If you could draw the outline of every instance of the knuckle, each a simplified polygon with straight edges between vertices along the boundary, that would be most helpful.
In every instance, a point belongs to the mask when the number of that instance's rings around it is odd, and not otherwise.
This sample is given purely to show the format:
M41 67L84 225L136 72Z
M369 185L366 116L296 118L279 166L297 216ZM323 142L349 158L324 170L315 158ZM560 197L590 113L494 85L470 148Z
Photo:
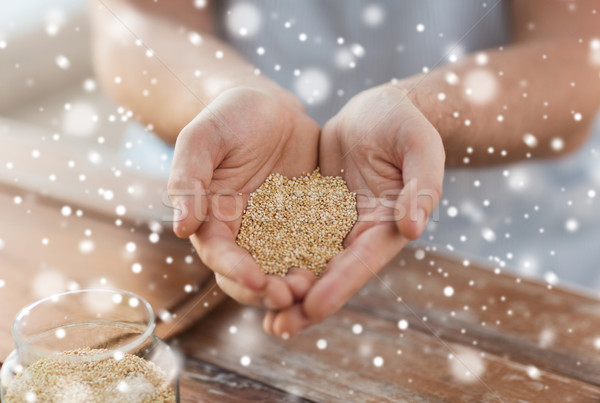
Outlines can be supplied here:
M172 174L169 178L167 184L167 189L170 197L171 196L176 195L182 191L185 190L186 185L186 181L182 179L179 175L174 175Z
M407 224L409 225L405 225L400 228L399 228L402 235L406 238L411 241L417 240L419 238L420 234L417 229L415 224L411 223Z
M188 138L193 136L194 132L195 119L194 119L185 126L183 128L179 133L176 140L175 145L176 148L181 147L184 142L188 140Z
M202 262L204 264L211 270L215 273L215 280L219 283L224 281L225 277L215 270L214 261L214 253L213 249L210 244L199 243L195 246L196 252L198 256Z
M404 154L406 154L411 151L415 152L421 148L423 144L423 136L418 130L414 130L416 123L417 123L415 118L407 118L402 124L402 128L399 133L400 133L399 139L401 148Z
M306 309L305 310L305 314L311 323L317 323L321 322L326 319L329 314L331 310L328 306L320 306L312 308Z

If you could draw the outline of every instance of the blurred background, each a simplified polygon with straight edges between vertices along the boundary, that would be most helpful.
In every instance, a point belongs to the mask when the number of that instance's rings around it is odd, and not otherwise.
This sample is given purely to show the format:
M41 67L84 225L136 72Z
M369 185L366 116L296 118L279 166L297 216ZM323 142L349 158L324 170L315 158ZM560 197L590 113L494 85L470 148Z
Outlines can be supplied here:
M14 186L17 181L19 186L63 201L61 205L87 205L90 211L111 214L116 221L128 219L160 237L170 230L163 220L169 212L162 202L171 159L171 149L144 127L134 121L132 112L115 104L103 94L94 77L91 60L89 23L86 13L88 2L81 0L26 0L0 6L0 122L1 148L0 182ZM600 212L598 208L600 187L600 125L597 120L588 141L576 154L560 160L517 164L477 170L449 170L446 175L443 201L426 232L418 242L424 248L460 255L466 265L475 261L486 263L493 269L513 271L524 277L535 277L552 284L560 283L600 295L600 247ZM19 190L13 190L11 207L1 211L2 221L13 213L10 209L22 209ZM370 85L362 68L343 73L365 88ZM6 241L8 228L3 224L0 228L0 254L7 254L11 246ZM331 88L331 83L313 70L305 69L317 78L311 84ZM291 83L290 87L303 99L315 91ZM331 102L336 95L335 91L322 91L320 102ZM41 234L31 241L37 245L48 237ZM224 13L214 18L227 18L231 14ZM50 152L54 157L44 159Z
M142 127L132 122L132 113L109 100L97 85L92 68L87 0L27 1L1 4L0 9L0 331L6 341L0 345L0 360L11 350L10 328L14 315L22 306L55 293L83 288L115 288L128 290L146 298L157 311L159 335L176 334L212 308L221 294L205 292L212 287L211 276L200 264L189 243L176 238L170 231L172 212L163 202L170 163L170 149ZM182 321L177 316L178 309L190 310L185 304L198 295L209 298L199 306ZM135 149L142 143L155 146L147 148L142 157Z
M121 158L130 166L135 166L139 154L132 151L134 141L153 142L154 136L144 135L145 131L129 123L133 115L130 111L120 108L105 96L97 85L92 69L90 43L90 30L87 10L91 3L84 0L55 0L51 1L28 0L9 5L3 5L0 17L1 60L0 69L3 78L0 105L2 116L48 129L70 138L90 140L97 146L104 146L118 151ZM170 152L161 152L161 142L156 141L156 155L146 155L144 172L168 177Z

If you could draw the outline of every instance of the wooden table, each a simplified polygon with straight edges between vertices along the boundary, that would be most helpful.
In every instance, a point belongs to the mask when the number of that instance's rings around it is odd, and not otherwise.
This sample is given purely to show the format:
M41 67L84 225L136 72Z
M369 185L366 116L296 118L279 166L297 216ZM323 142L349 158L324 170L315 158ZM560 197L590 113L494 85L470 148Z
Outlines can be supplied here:
M261 328L262 311L227 301L171 342L184 355L185 363L181 376L182 402L215 401L345 401L392 402L402 401L533 402L600 402L600 301L583 295L473 265L465 266L458 259L410 247L402 253L337 314L293 339L285 341L264 334ZM15 311L23 304L15 302L26 288L17 280L35 263L25 257L12 270L22 269L12 277L3 258L0 275L7 283L0 292L2 311L0 346L4 356L13 346L7 331L10 311ZM111 233L104 239L115 256L105 255L103 261L118 265L122 245L130 239L127 231L121 231L121 237ZM170 255L190 251L186 243L166 236L161 247ZM161 251L156 249L144 263L144 270L159 272ZM137 291L160 305L164 298L159 291L138 287ZM203 299L193 299L196 311L203 309ZM171 277L185 281L189 273ZM242 357L249 357L249 366L242 365ZM168 334L174 323L168 323L164 334ZM452 286L453 296L443 291ZM211 290L206 297L216 298Z
M50 139L20 143L14 125L0 124L0 143L12 145L0 151L0 360L13 348L9 327L16 310L47 292L57 289L95 285L125 288L148 298L158 311L171 313L159 326L159 334L167 338L185 357L181 382L182 402L276 401L413 402L444 401L459 402L600 402L600 300L561 287L522 279L501 270L465 262L462 257L445 255L419 247L407 248L334 316L286 342L264 334L261 328L262 310L237 305L224 299L186 241L177 240L164 225L158 243L149 238L150 231L161 232L155 223L148 226L148 220L156 216L157 204L125 196L132 183L143 188L147 197L165 184L153 182L133 170L120 172L117 179L109 156L103 155L104 165L96 166L64 143L54 149ZM104 203L96 191L109 185L116 195ZM120 203L136 214L117 215L114 207ZM31 161L33 143L40 144L41 156ZM142 272L132 273L132 264L141 263ZM77 168L72 172L66 168L70 159ZM52 172L60 178L56 181L46 180ZM63 206L68 205L72 214L64 214ZM86 181L76 179L85 171Z
M338 313L321 324L302 333L292 340L284 341L263 334L260 327L261 311L226 302L177 340L176 344L188 357L181 381L184 401L325 401L410 402L433 401L474 402L600 402L600 301L566 290L473 265L465 266L457 259L433 253L423 254L411 248L404 252ZM250 365L244 366L240 361L243 356L250 357ZM454 294L448 297L444 292L445 287L453 287Z

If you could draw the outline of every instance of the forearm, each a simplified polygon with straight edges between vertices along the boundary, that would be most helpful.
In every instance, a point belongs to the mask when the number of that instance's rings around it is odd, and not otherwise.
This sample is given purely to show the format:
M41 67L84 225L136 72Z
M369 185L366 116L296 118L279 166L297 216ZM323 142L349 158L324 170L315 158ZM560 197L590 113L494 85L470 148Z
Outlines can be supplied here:
M408 91L408 96L434 125L442 136L449 165L502 163L530 157L546 157L563 153L576 148L583 140L589 129L589 125L600 103L600 66L590 59L592 34L585 36L564 36L544 41L533 41L511 45L502 50L495 50L468 57L462 61L436 69L427 74L412 77L397 84ZM536 136L537 146L530 140L527 148L523 138L528 133Z
M107 7L98 7L98 3L91 2L94 36L94 57L97 76L107 91L123 106L133 111L136 117L145 124L151 124L159 135L169 142L174 142L181 129L215 98L224 91L236 87L253 87L273 94L294 107L301 108L301 104L290 94L264 76L255 74L254 68L231 48L206 32L210 22L207 15L199 14L208 12L193 9L192 2L182 6L190 9L180 9L181 16L166 15L151 2L107 1ZM204 22L204 31L200 33L197 26L198 22ZM197 13L197 19L189 18L191 13Z

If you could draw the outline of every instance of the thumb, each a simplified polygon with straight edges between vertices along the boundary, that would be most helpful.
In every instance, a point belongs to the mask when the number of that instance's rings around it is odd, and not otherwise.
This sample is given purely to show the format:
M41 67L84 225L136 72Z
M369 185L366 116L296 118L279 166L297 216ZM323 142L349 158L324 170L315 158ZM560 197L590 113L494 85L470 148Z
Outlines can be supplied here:
M405 185L396 201L396 224L402 235L409 239L414 240L418 238L424 230L430 215L438 205L441 198L445 156L444 151L439 135L435 132L436 138L432 141L417 146L407 152L403 159L402 173Z
M214 126L209 123L204 115L201 113L182 130L177 139L168 185L168 194L174 208L173 229L177 237L186 238L195 233L203 222L207 220L208 204L208 191L214 169L221 162L215 157L219 154L220 138Z

